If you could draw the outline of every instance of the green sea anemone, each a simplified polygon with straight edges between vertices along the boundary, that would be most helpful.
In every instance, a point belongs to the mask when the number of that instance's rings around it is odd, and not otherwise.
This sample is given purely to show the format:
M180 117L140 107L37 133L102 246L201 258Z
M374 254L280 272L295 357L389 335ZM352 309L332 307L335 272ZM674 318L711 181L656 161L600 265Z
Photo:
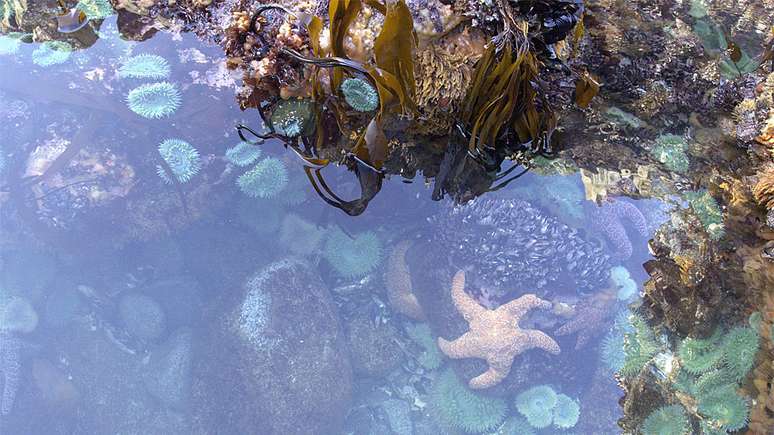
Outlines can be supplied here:
M651 156L663 164L668 170L679 173L683 173L687 171L689 167L689 160L686 153L687 147L687 141L681 136L670 134L665 134L658 137L655 144L651 150Z
M169 77L171 69L169 64L162 56L147 54L140 54L127 59L122 64L118 71L119 77L124 78L155 79L164 79Z
M287 184L288 178L287 170L284 163L280 160L272 157L268 157L260 161L250 170L241 175L237 180L237 184L243 193L254 198L273 198L283 190Z
M68 60L72 51L72 46L67 42L51 40L43 43L32 52L32 60L37 66L46 67L64 63Z
M678 405L665 406L651 413L643 422L641 429L642 435L682 435L688 433L689 427L689 421L682 406Z
M721 368L707 372L701 375L696 381L693 388L693 395L700 397L708 395L713 391L724 386L729 385L736 385L736 380L732 374L728 371L726 367L721 367Z
M723 338L722 347L722 360L730 375L739 381L745 377L752 367L758 350L760 337L756 331L749 327L736 327L728 332Z
M558 394L557 396L556 405L553 410L553 422L556 427L566 429L574 427L577 423L580 415L580 407L578 402L563 394Z
M431 414L435 421L443 427L460 430L470 433L479 433L497 428L506 416L507 406L502 399L483 396L476 394L460 382L453 370L447 369L438 375L434 381L430 391L428 400Z
M722 354L718 348L719 334L716 334L711 337L706 339L688 338L684 339L679 345L677 353L681 363L681 367L691 374L698 375L712 369L718 365Z
M270 123L272 127L278 134L289 137L296 137L302 134L309 132L312 127L314 116L312 109L312 102L305 100L282 100L277 105L272 112L270 119Z
M379 263L382 251L381 243L374 232L363 232L351 238L337 227L331 231L326 240L323 252L323 256L331 267L343 278L359 278L371 272Z
M436 339L433 335L429 327L426 323L410 323L405 325L406 332L409 337L422 348L422 353L417 356L417 360L422 367L429 370L434 370L440 367L443 360L443 356L438 348Z
M615 373L619 372L625 363L624 342L624 335L622 331L613 329L602 339L600 356L602 363L611 371Z
M192 145L185 141L178 139L166 139L157 147L160 154L171 170L174 178L181 183L188 182L192 177L198 173L201 168L201 160L198 152ZM165 168L159 165L157 168L157 172L160 177L167 182L172 182Z
M181 94L175 85L167 82L159 82L157 83L143 84L131 90L127 97L127 103L130 110L143 117L151 119L157 119L169 116L175 112L181 105Z
M262 150L258 146L245 142L239 142L239 143L225 151L225 156L228 161L233 164L240 167L247 166L254 163L262 155Z
M111 4L108 0L80 0L76 5L77 9L82 11L91 19L103 19L116 14Z
M691 208L712 240L718 240L723 237L725 231L723 221L723 213L717 202L707 190L698 190L700 191L688 192L684 195L689 203Z
M648 363L659 350L659 346L650 328L642 317L636 314L631 314L629 317L633 330L624 334L624 346L625 360L620 372L623 376L632 376L638 374L643 367Z
M342 82L340 89L346 102L354 109L361 112L368 112L377 109L379 105L379 95L375 88L364 79L356 78L348 78Z
M727 385L715 389L707 394L700 397L698 403L698 411L704 416L713 421L712 425L729 432L739 430L747 425L749 414L749 406L746 400L737 394L735 385Z
M544 428L550 425L553 420L553 409L556 405L558 400L558 396L554 390L549 385L539 385L531 388L518 394L515 400L515 404L517 409L527 420L534 428Z

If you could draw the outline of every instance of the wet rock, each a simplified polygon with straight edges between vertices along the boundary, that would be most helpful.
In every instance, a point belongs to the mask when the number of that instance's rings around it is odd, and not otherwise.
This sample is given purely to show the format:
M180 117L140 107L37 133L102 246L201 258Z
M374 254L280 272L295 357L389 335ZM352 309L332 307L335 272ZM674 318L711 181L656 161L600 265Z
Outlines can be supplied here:
M331 295L317 273L305 262L298 260L282 260L260 269L247 280L226 309L228 314L222 328L212 332L202 348L205 353L196 369L194 391L195 407L195 427L205 433L255 433L257 427L265 434L304 434L339 433L352 398L352 371L345 339Z
M165 332L166 326L166 319L164 311L160 305L153 299L145 295L134 293L130 293L123 296L119 303L119 313L124 326L127 330L134 338L146 341L152 341L158 339Z
M379 377L385 376L393 369L399 365L402 360L403 354L396 341L396 330L391 324L376 324L368 315L359 315L348 324L347 338L352 360L353 369L357 372L368 376Z
M187 329L183 329L173 334L169 339L152 354L145 373L143 379L147 391L169 408L180 410L187 408L190 395L192 354L192 332Z

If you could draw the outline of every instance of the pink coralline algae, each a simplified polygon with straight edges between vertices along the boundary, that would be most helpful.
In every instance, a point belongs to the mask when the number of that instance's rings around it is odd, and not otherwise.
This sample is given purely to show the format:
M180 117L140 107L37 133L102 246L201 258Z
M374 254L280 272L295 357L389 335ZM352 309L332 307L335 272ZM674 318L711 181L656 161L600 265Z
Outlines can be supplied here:
M0 333L0 375L3 380L2 384L3 388L0 400L0 412L3 416L9 414L12 409L19 384L19 379L21 366L20 357L20 351L21 345L20 341L8 333Z
M646 220L642 213L631 203L619 200L609 200L599 207L594 207L590 208L589 218L593 227L604 235L611 247L615 249L614 257L623 260L627 260L633 253L632 243L624 225L624 221L628 222L640 236L645 237L648 235Z

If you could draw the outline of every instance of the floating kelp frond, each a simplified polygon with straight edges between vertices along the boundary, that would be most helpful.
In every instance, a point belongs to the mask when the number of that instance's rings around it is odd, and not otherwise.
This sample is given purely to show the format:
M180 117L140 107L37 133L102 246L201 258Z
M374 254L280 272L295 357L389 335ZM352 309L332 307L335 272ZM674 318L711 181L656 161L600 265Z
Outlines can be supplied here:
M148 54L142 54L132 57L123 62L118 71L119 76L122 78L161 79L168 78L170 74L170 67L168 62L161 56Z
M127 97L127 103L130 109L137 114L146 118L155 119L169 116L175 112L181 105L181 94L175 85L167 82L158 82L160 83L144 84L130 91Z
M72 46L66 42L60 41L46 41L33 51L32 56L33 63L42 67L48 67L66 62L69 58L72 50Z

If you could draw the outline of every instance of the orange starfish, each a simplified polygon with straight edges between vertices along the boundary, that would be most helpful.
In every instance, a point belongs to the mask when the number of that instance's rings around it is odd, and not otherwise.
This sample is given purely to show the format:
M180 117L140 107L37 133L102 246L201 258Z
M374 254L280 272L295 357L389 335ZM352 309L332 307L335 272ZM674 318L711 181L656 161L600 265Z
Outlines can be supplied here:
M518 322L532 308L550 309L551 303L531 294L526 294L493 310L487 309L479 304L464 291L465 281L465 271L458 271L453 279L451 294L455 306L469 325L470 330L452 342L439 337L438 344L443 353L452 359L471 358L481 358L486 360L489 366L487 371L469 381L469 386L474 389L488 388L499 383L509 374L514 358L518 355L532 348L540 348L557 355L560 351L559 346L551 337L539 330L523 329L519 327Z

